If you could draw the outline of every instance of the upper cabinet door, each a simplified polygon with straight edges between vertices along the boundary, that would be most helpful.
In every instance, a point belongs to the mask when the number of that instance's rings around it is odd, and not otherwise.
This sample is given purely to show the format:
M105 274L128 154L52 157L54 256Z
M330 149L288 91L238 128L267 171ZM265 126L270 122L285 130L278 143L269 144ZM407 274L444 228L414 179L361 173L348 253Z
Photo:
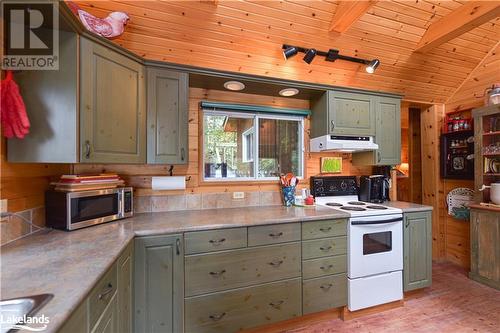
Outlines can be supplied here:
M400 108L400 100L395 98L379 97L379 103L377 103L376 130L375 142L379 145L376 158L376 165L396 165L401 163L401 131Z
M375 110L376 98L375 96L356 93L339 92L335 91L329 91L328 126L328 133L342 135L355 135L368 136L375 135Z
M147 68L148 81L147 90L147 108L148 119L147 134L148 138L147 157L148 163L174 164L186 164L188 160L188 75L189 74L156 68Z
M80 161L84 163L146 163L146 130L145 93L145 73L144 66L124 56L81 37L80 84L80 102L81 122Z

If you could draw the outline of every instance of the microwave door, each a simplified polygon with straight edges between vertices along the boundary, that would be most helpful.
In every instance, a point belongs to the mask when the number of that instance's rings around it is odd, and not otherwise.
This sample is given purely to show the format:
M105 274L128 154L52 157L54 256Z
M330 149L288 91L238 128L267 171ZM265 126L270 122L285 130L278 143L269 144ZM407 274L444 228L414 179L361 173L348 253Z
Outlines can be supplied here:
M69 222L68 229L72 230L73 229L109 221L115 220L121 217L120 197L121 193L115 189L110 190L95 191L100 193L94 193L94 191L87 193L80 192L68 198L69 202L68 219Z

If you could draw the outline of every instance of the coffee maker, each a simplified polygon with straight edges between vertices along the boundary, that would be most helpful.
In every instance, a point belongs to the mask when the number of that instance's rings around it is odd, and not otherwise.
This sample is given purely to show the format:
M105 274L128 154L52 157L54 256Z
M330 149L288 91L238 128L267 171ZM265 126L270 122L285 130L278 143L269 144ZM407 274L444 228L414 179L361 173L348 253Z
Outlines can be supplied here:
M389 178L384 175L372 175L370 176L360 176L360 182L358 196L360 201L376 203L382 203L385 201L389 200Z

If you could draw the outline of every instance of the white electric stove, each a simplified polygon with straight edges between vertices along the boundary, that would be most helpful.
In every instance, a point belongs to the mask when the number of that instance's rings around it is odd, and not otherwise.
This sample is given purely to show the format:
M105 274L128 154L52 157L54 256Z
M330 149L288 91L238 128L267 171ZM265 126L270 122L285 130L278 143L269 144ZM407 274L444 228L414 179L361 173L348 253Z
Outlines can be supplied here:
M350 215L347 233L348 237L348 309L353 311L402 299L403 295L402 279L403 259L403 219L402 210L374 203L360 202L357 194L358 190L356 177L311 177L311 192L315 197L317 205L327 207Z

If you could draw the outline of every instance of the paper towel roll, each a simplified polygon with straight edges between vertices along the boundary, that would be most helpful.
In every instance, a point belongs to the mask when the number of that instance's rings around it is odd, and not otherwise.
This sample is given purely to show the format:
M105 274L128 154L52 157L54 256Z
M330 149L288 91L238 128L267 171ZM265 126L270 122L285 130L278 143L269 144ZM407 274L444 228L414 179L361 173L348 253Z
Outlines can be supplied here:
M184 176L153 176L152 179L152 189L155 190L182 190L186 188L186 180Z

